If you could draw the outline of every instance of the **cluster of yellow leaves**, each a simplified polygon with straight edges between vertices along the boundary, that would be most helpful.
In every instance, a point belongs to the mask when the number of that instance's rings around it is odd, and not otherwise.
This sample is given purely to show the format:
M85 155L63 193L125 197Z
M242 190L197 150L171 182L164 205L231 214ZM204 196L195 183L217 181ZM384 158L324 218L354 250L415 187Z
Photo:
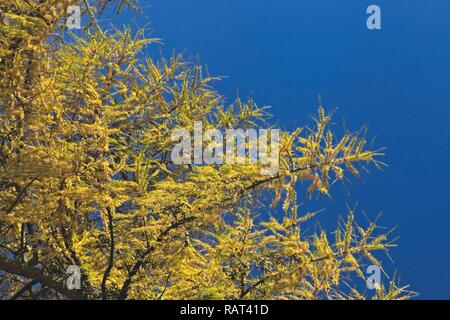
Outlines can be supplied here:
M128 29L103 31L95 24L67 43L54 46L48 40L64 15L64 9L77 1L6 1L1 4L0 31L0 260L37 269L50 279L64 283L66 266L77 265L81 267L83 278L82 298L124 299L247 298L309 299L363 297L355 288L346 294L344 278L352 273L362 277L363 260L380 266L372 251L387 250L390 244L384 234L374 236L375 224L364 230L354 223L352 213L343 227L337 228L335 242L330 242L325 231L306 237L301 235L300 228L313 214L297 217L298 182L304 181L308 187L300 190L308 195L316 191L329 195L334 180L344 180L347 173L359 175L357 164L371 163L378 165L375 152L366 149L364 137L359 133L347 133L337 139L329 128L331 117L320 106L314 127L282 133L279 173L273 176L261 175L260 165L176 166L170 161L171 133L178 128L192 129L194 121L202 121L204 128L242 128L257 127L265 123L268 113L251 100L243 103L239 98L229 106L210 84L215 78L207 76L200 66L190 64L178 56L158 62L143 55L143 49L159 40L146 38L140 32L135 35ZM18 275L6 274L0 297L11 297L18 289L22 279ZM376 292L376 298L408 297L408 293L392 284L388 290L381 289ZM61 297L63 291L45 289L47 283L42 283L42 290L29 294L31 298ZM262 196L267 193L272 195L272 206L280 210L281 217L267 218L269 211ZM85 13L95 16L95 6L84 6ZM134 5L134 0L119 3Z

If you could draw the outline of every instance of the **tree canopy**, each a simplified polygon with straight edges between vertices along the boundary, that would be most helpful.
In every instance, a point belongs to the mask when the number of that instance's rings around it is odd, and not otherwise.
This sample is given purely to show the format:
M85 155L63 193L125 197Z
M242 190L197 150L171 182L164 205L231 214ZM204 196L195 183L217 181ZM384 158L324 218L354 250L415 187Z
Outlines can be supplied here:
M261 164L177 165L171 161L172 133L181 128L193 130L194 121L200 121L204 128L257 128L270 126L267 111L252 100L228 102L212 87L216 78L209 76L200 65L184 60L180 55L156 61L143 54L158 42L130 29L101 29L94 18L111 2L62 0L3 0L0 6L0 299L366 299L406 299L411 293L393 281L372 291L352 285L352 278L366 279L366 265L382 266L375 252L386 251L394 244L375 221L362 228L356 221L354 209L339 220L332 233L305 231L316 213L301 212L300 201L307 200L314 192L330 197L333 183L362 173L367 166L379 166L381 153L366 147L365 130L346 132L339 137L330 129L332 114L320 107L309 125L290 132L282 131L280 138L280 169L275 175L261 175ZM68 41L61 40L67 8L78 4L90 23ZM81 269L81 290L71 290L66 286L67 268L73 264ZM124 6L138 6L134 1L112 1L119 11Z

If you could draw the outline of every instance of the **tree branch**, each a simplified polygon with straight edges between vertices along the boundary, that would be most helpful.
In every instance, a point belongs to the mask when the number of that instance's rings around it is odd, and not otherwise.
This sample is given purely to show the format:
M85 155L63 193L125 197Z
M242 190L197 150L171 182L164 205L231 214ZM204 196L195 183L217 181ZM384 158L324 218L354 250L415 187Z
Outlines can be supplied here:
M147 256L157 248L154 246L150 246L141 256L136 262L131 270L120 291L118 298L120 300L124 300L127 298L129 290L130 290L133 278L139 271L143 265ZM194 221L197 218L193 217L189 217L182 219L173 223L162 232L160 234L156 240L159 244L167 236L170 231L188 222Z
M110 240L110 249L108 265L104 273L101 285L102 295L102 299L105 300L107 299L106 287L106 283L110 275L112 269L114 265L115 240L114 235L113 217L110 208L107 209L108 220L108 224Z
M68 298L74 300L82 300L84 297L76 291L67 289L65 285L50 278L44 274L41 270L34 267L24 266L0 257L0 270L19 276L22 276L36 281L40 283L44 286L52 289L63 295Z
M22 296L26 291L31 290L33 286L39 283L37 280L33 280L31 281L20 289L14 296L9 299L12 300L16 300Z

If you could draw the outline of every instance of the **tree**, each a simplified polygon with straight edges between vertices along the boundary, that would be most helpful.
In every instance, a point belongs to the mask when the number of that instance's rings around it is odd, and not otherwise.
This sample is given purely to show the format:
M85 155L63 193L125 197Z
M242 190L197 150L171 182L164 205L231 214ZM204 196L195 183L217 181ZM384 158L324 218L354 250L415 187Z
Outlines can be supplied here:
M374 222L364 229L355 222L353 211L340 220L332 241L325 231L304 235L301 231L315 213L299 213L296 193L310 195L316 192L328 195L333 181L344 180L348 173L355 175L368 164L379 166L379 153L366 148L363 131L347 132L339 139L330 130L331 114L320 107L312 126L280 134L280 172L269 176L261 174L261 164L189 165L175 165L169 157L173 147L172 132L182 128L192 130L194 121L201 121L205 128L248 128L266 125L268 113L251 100L244 102L239 99L229 105L212 87L213 78L204 73L201 66L184 61L180 55L157 62L143 55L143 48L159 41L129 30L101 30L94 17L104 8L104 1L6 0L0 6L0 295L5 299L131 299L344 299L365 297L346 280L355 276L364 278L367 263L382 267L374 252L388 250L393 244ZM60 39L67 8L78 3L91 22L80 35L67 42ZM380 287L374 291L373 298L401 299L410 297L410 293L392 281L388 288ZM66 285L67 266L80 266L82 290L69 290ZM130 1L116 1L119 11L123 5L137 5ZM273 200L270 209L266 198Z

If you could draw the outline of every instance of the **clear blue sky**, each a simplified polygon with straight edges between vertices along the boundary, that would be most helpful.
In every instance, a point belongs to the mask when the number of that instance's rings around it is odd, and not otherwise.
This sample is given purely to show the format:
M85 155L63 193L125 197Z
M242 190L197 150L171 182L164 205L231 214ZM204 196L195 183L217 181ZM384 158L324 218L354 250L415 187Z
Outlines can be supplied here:
M208 66L211 74L229 77L216 85L220 92L231 99L235 98L237 89L244 98L251 95L259 105L271 104L275 122L287 130L308 122L308 116L315 112L320 92L324 106L331 108L338 107L337 122L344 118L349 128L356 129L363 124L369 124L369 136L376 136L376 147L387 147L385 161L390 165L382 172L373 172L347 186L352 193L348 196L342 186L335 185L333 200L321 201L315 206L327 206L327 211L319 216L322 225L327 228L335 225L337 215L346 213L346 203L352 205L356 203L372 217L383 210L382 224L389 226L398 225L399 247L392 250L394 264L385 259L390 270L398 269L403 283L408 283L423 299L450 298L450 179L449 168L450 146L450 0L397 0L393 1L315 0L143 0L144 16L128 12L119 19L114 17L113 24L148 25L152 36L162 38L165 44L161 50L167 57L174 49L178 52L185 51L187 57L200 57L202 63ZM382 30L369 31L366 27L366 8L371 4L380 5L382 12Z

